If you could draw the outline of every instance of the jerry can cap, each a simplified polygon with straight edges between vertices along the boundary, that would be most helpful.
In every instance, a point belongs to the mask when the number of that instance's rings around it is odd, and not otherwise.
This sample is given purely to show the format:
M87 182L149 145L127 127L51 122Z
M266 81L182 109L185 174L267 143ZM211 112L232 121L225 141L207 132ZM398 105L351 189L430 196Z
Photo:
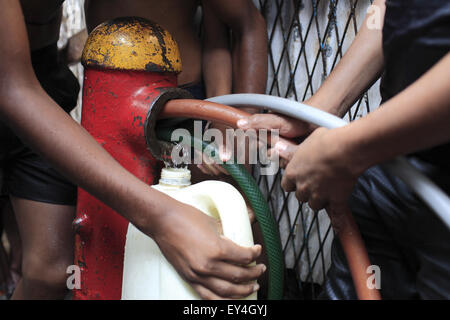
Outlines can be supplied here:
M185 168L163 168L161 172L161 177L159 181L160 184L175 186L189 186L191 183L191 173L189 169Z

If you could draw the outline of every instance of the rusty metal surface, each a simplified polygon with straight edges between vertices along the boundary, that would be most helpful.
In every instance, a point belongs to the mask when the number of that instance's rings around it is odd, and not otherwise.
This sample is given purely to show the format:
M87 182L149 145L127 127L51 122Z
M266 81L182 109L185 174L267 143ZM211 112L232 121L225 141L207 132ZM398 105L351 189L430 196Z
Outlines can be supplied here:
M160 94L153 100L147 113L144 125L144 132L147 145L153 156L159 160L165 161L169 160L169 156L171 152L173 145L163 141L158 140L155 132L156 126L156 122L162 110L168 101L175 99L192 99L192 95L186 90L178 88L166 88L161 90Z
M82 117L81 124L96 140L107 151L126 169L148 185L152 185L158 177L162 164L153 157L147 148L144 132L144 125L148 110L152 102L164 88L176 86L176 74L112 70L86 69L85 74ZM75 225L78 231L76 237L76 252L75 259L81 270L81 290L76 291L74 297L78 299L120 299L121 291L124 247L128 221L110 208L83 190L79 189L77 205L77 212Z
M153 72L168 72L177 73L181 72L181 60L177 43L167 31L159 25L145 19L136 17L121 17L103 23L96 27L89 36L82 57L82 62L85 67L93 67L105 69L137 70Z

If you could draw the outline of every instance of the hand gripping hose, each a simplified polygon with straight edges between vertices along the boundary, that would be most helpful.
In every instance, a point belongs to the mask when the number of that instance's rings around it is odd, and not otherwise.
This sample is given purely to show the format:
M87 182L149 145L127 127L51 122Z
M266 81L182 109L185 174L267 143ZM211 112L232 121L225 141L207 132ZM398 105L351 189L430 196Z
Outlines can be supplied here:
M252 106L260 108L266 108L272 111L328 128L335 128L347 125L347 121L328 113L304 104L295 101L273 96L257 94L232 94L208 99L208 101L235 106L241 105ZM404 183L410 187L420 199L426 203L445 224L450 229L450 198L437 186L428 178L417 170L403 157L397 157L393 161L383 164L392 174L397 176L402 179ZM338 229L345 228L350 230L355 228L350 227L346 228L345 225L356 225L350 213L347 209L338 213L327 208L329 214L332 221L333 227L337 232L340 239L343 245L353 278L357 292L359 298L377 298L378 292L368 292L363 282L364 276L363 270L359 264L365 261L366 257L361 256L356 260L353 253L356 252L354 247L359 241L360 235L353 235ZM340 218L336 219L339 214Z
M237 164L223 163L221 165L232 177L238 184L251 206L261 227L264 242L264 246L268 257L268 275L269 279L268 288L268 299L273 300L280 300L283 296L284 274L284 259L280 240L279 229L258 186L253 178L247 171L243 165ZM196 147L201 145L202 152L207 151L207 155L214 155L218 157L219 153L217 148L197 138L192 134L191 141L172 141L172 133L175 128L160 128L156 133L158 139L169 142L177 142Z
M378 290L368 288L367 283L368 276L366 272L368 267L371 265L369 259L365 246L356 224L348 208L327 208L334 230L335 230L344 250L350 269L357 294L359 299L381 299ZM175 99L167 102L163 107L158 115L154 115L159 119L166 118L177 118L181 117L202 119L220 122L227 125L235 127L237 120L251 115L241 110L217 103L206 101L187 99ZM267 254L277 254L269 249ZM152 143L148 143L150 149L152 149ZM266 231L262 228L263 236ZM269 282L271 273L269 270ZM293 142L286 141L288 144ZM279 241L279 235L276 240Z

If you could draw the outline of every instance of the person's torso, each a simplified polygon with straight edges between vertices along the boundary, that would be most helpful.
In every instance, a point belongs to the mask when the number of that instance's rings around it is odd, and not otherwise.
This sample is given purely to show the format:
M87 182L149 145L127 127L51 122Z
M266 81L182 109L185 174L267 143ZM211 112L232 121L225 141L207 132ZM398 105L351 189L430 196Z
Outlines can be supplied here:
M384 102L405 89L419 78L450 51L450 1L446 0L386 0L386 12L383 30L383 48L385 64L385 70L381 84L381 93ZM413 154L423 160L450 170L450 142L443 145Z
M194 22L194 18L198 5L198 0L167 0L163 1L149 0L93 0L89 2L86 11L86 20L89 32L102 22L118 17L133 16L142 17L157 23L168 30L175 39L179 47L182 61L183 70L178 78L180 86L187 83L195 83L201 81L201 45Z

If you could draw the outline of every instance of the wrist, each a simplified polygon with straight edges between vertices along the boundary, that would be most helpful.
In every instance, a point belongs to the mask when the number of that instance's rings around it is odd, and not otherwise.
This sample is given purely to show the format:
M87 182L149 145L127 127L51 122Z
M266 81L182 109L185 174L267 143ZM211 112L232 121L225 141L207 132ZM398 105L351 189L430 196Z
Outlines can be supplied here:
M357 177L373 165L373 156L368 142L363 135L356 132L355 128L349 125L339 128L333 129L334 142L334 146L338 148L338 155L342 160L342 162L353 176Z
M331 97L328 95L321 93L319 89L319 91L308 99L303 102L308 105L329 113L337 116L342 117L345 113L345 111L340 100L335 97Z
M179 202L174 199L155 189L149 188L148 192L141 198L146 200L141 202L140 208L130 208L134 211L128 214L129 221L144 233L153 238L163 229L163 225L167 222L168 217L171 212L176 212L178 207Z

